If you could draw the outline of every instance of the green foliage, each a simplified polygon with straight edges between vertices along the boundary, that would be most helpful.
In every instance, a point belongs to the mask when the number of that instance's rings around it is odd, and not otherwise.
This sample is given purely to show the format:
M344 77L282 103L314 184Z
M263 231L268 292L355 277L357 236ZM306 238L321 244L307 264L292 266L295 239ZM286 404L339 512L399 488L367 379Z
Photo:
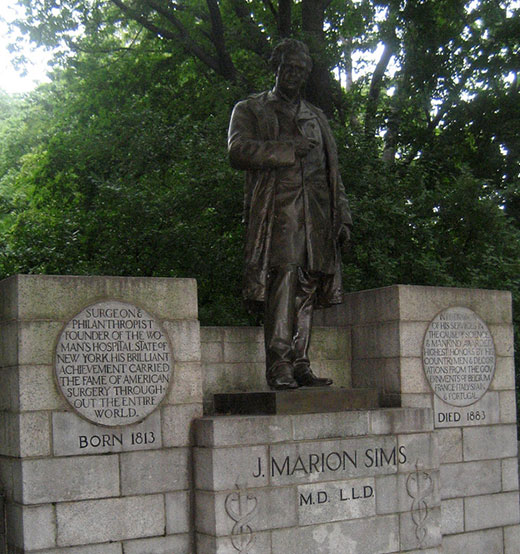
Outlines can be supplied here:
M153 8L154 1L138 0L122 2L129 10L122 10L114 0L63 0L58 6L55 2L20 0L26 11L19 25L38 43L59 48L52 82L24 98L0 97L0 277L17 272L195 277L199 285L200 320L205 324L245 324L256 320L243 309L240 298L243 231L241 221L243 175L230 169L227 162L226 131L232 104L249 93L271 87L272 79L267 64L270 46L281 33L278 4L224 0L217 5L223 34L219 35L218 18L207 11L211 2L190 1L169 5L169 19ZM323 13L323 35L313 33L303 16L311 2L292 4L291 34L311 40L330 70L338 69L351 80L347 91L334 82L334 121L342 171L355 218L352 251L344 267L346 288L354 290L399 283L509 289L519 303L520 215L520 104L515 72L519 51L517 10L511 2L444 0L440 1L376 2L369 0L341 2L333 0ZM386 44L392 57L381 57L376 71L366 60L380 42Z

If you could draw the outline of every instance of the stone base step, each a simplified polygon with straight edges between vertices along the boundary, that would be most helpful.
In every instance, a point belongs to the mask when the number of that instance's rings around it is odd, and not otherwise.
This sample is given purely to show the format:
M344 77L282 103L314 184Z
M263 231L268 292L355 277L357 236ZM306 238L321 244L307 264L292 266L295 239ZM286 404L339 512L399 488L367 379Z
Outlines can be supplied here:
M317 388L304 388L293 390L246 392L242 393L223 393L214 395L214 408L216 414L241 415L270 415L336 412L365 409L372 409L380 407L379 402L379 395L377 389L353 389L329 387Z

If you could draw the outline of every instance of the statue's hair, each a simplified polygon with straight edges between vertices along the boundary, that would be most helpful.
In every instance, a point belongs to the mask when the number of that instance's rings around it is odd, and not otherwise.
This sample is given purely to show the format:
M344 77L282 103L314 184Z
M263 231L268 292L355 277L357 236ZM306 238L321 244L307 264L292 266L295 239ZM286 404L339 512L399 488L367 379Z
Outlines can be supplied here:
M273 50L269 62L272 69L276 72L279 67L283 57L286 54L295 54L300 55L305 58L308 72L310 73L312 66L312 61L309 49L306 44L301 41L295 39L287 38L278 43Z

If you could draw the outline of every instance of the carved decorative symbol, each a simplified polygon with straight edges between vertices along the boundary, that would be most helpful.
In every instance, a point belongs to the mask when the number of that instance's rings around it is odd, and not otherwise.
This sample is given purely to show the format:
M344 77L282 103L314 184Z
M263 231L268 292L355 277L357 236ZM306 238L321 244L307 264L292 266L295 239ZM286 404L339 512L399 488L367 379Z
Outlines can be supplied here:
M228 515L235 523L233 526L231 534L231 541L234 548L241 554L248 554L249 550L253 545L255 537L252 529L249 524L255 516L258 508L258 499L252 495L248 494L244 484L237 481L237 491L232 492L225 498L225 510Z
M406 483L407 494L412 498L411 516L415 526L415 534L421 548L424 544L428 532L426 526L426 521L428 517L429 513L428 499L431 495L433 491L433 480L430 474L422 470L422 463L417 459L416 466L416 471L408 476Z

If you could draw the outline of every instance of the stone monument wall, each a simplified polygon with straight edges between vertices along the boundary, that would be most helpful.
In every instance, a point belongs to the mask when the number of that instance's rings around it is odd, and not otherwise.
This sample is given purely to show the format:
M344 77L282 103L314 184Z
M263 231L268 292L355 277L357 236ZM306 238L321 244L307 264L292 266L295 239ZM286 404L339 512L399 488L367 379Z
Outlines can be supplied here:
M398 285L350 294L345 304L322 312L317 318L320 324L342 325L352 330L352 380L354 386L377 386L388 405L400 404L404 407L424 407L432 409L434 427L440 450L441 498L443 546L445 554L458 554L469 550L472 554L517 553L520 544L517 441L513 330L510 292L500 291Z
M0 392L0 489L6 496L8 553L29 552L60 554L145 554L191 554L190 432L192 420L202 415L202 383L200 367L200 341L195 280L186 279L28 276L20 275L0 282L0 365L2 377Z

